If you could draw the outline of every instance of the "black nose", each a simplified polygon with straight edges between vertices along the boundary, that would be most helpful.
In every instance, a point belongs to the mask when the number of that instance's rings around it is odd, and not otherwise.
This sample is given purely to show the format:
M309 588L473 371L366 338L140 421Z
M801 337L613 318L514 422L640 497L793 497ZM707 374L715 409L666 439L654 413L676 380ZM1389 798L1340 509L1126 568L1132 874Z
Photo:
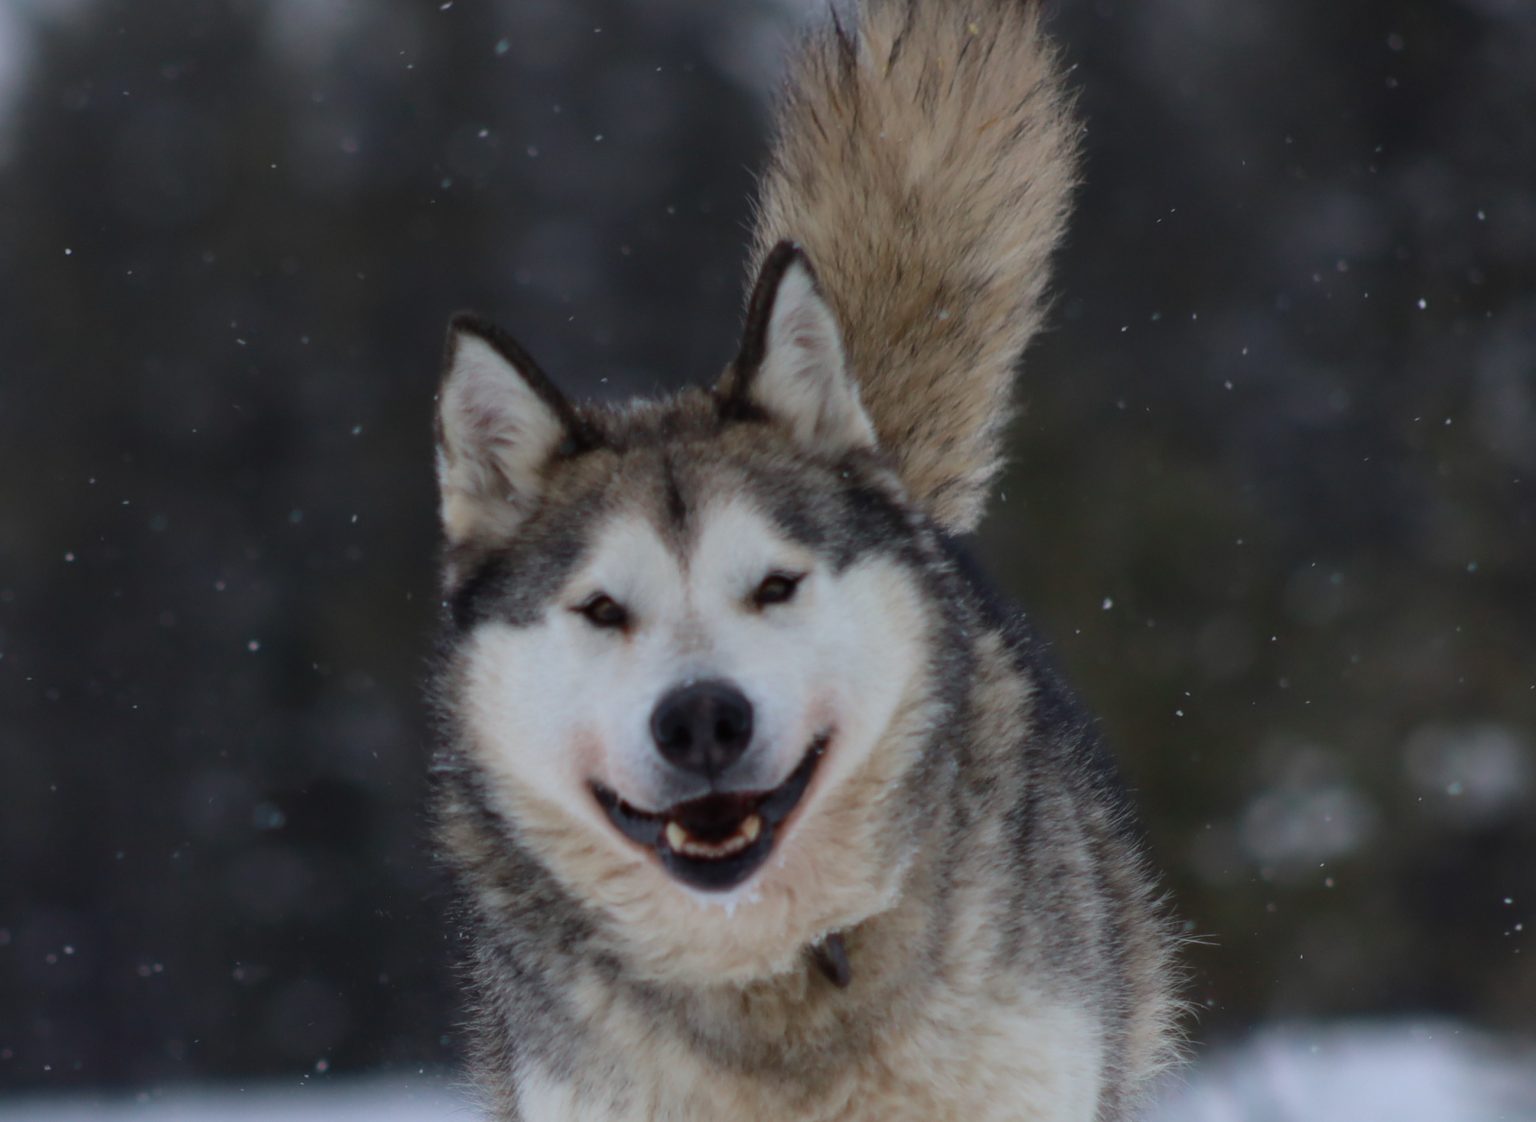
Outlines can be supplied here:
M675 688L661 699L651 716L651 729L657 749L664 758L679 769L711 778L719 776L742 756L751 740L753 719L752 706L744 694L734 686L722 681L706 681Z

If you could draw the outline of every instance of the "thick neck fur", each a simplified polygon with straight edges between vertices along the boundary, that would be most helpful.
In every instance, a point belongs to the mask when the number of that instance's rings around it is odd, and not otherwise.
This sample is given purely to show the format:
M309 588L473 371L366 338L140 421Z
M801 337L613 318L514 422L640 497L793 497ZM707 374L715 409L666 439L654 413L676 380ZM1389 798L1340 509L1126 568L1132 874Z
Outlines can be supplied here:
M623 1069L646 1060L633 1052L639 1024L657 1036L674 1038L686 1053L703 1057L723 1074L794 1084L798 1093L813 1094L863 1057L878 1052L877 1031L892 1018L910 1019L934 986L952 986L957 980L945 868L958 843L956 817L940 809L953 802L956 774L952 767L923 768L924 802L937 810L906 841L901 887L893 907L843 931L853 974L851 986L839 989L814 963L809 946L798 949L786 971L753 983L706 986L638 980L588 916L522 851L503 891L487 895L482 884L472 908L478 934L473 972L480 1022L480 1069L511 1080L518 1065L529 1059L554 1072L573 1071L594 1063ZM477 851L486 858L483 868L507 873L505 826L488 813L468 832L463 818L450 841L461 857ZM519 1015L529 1004L545 1009L538 1022Z

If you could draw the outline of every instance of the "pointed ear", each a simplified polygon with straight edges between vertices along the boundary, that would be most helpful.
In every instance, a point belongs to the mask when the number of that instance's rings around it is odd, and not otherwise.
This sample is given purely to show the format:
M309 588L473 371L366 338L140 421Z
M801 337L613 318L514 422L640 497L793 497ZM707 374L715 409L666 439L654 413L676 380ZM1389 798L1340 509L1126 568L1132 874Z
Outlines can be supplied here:
M820 452L836 454L876 445L876 433L859 399L858 386L848 369L834 313L819 292L815 276L804 253L792 242L781 242L767 255L750 301L742 344L728 392L727 406L747 413L762 412L785 425L805 446Z
M590 432L563 396L514 341L494 325L470 313L460 313L451 320L446 343L444 371L438 396L436 457L443 527L449 547L509 536L536 503L543 485L544 468L557 456L571 455L591 445Z

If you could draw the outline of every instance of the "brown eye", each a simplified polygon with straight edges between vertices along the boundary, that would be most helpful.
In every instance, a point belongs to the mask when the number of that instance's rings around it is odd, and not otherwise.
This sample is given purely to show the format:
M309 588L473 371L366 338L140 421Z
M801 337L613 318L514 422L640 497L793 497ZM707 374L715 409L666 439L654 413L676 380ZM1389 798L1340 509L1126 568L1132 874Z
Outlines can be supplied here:
M756 589L752 598L754 604L759 607L785 603L794 597L798 586L804 574L792 574L774 573L766 577Z
M625 627L629 621L629 615L625 608L606 594L597 594L575 609L586 618L592 626L604 629L617 629Z

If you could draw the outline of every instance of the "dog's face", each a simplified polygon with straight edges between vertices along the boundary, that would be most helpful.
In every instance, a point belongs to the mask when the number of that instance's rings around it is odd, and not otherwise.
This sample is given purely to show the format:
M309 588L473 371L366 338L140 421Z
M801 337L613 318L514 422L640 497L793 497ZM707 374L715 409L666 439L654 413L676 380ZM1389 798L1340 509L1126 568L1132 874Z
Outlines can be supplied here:
M567 404L508 339L474 321L457 321L440 408L439 466L456 638L448 689L460 749L479 773L492 806L573 897L596 909L623 950L657 976L743 980L788 967L806 944L889 905L900 884L905 842L890 794L913 763L923 727L932 630L915 555L920 530L891 474L882 468L829 312L799 256L786 252L772 258L753 305L742 355L722 392L605 415L583 415Z

